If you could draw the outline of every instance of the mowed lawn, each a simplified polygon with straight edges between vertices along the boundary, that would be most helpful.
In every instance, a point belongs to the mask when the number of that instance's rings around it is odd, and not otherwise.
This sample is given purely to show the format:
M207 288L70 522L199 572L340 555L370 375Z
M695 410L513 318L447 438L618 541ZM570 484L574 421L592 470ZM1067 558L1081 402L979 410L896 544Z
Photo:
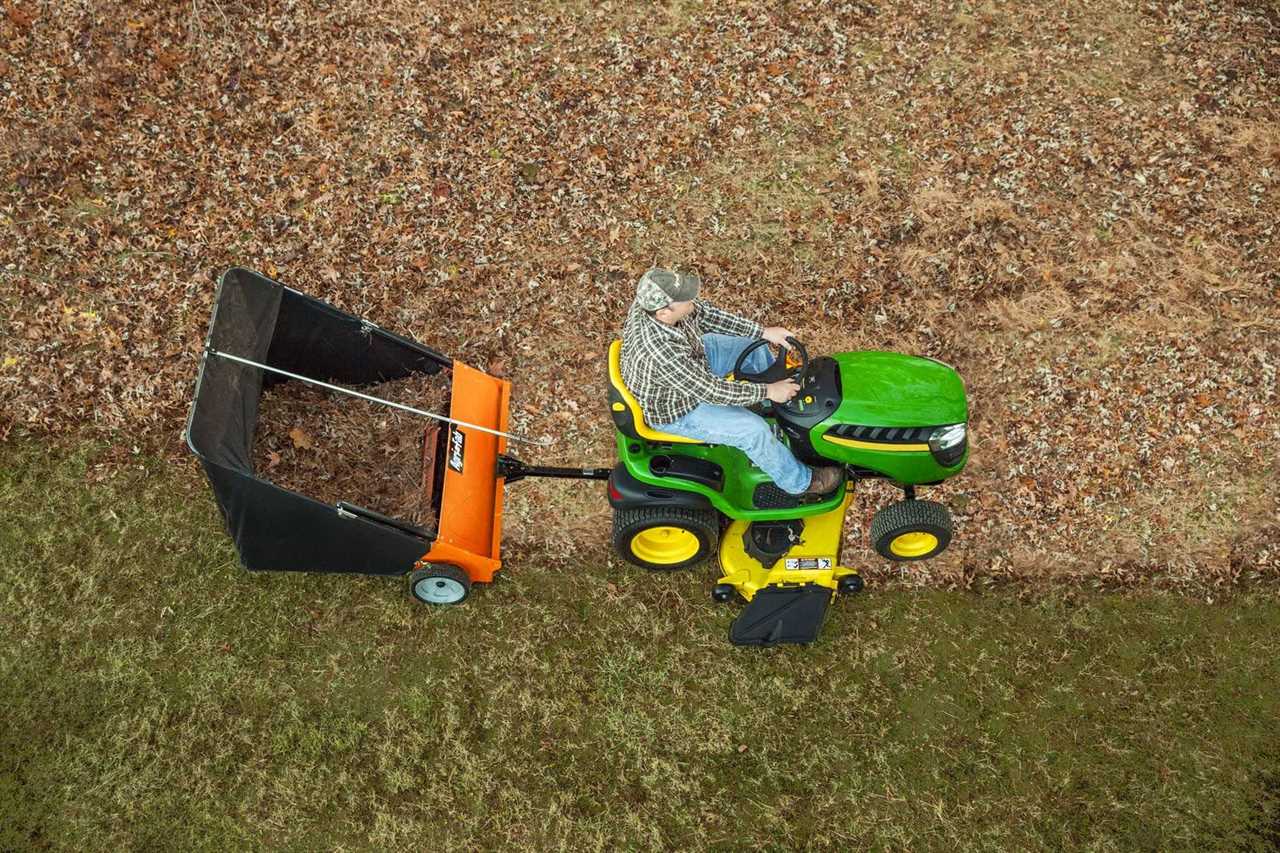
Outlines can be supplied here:
M0 448L0 703L0 849L864 849L1268 850L1280 841L1280 654L1280 606L1273 597L1244 594L1213 604L1157 594L1029 597L876 589L838 604L814 647L737 650L725 641L732 610L709 603L710 570L657 576L615 563L586 562L570 570L516 564L458 608L431 610L409 603L399 579L248 573L240 569L198 468L146 458L100 483L88 449L73 453L31 443Z

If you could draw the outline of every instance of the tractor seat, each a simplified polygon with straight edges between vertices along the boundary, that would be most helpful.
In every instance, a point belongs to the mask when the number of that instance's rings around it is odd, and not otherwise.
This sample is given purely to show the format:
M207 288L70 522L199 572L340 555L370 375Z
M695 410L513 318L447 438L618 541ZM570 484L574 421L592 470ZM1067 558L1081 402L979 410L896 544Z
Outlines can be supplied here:
M624 434L631 438L657 443L706 444L706 442L677 435L654 430L645 423L640 405L625 384L621 373L620 362L622 340L614 340L608 349L610 385L609 399L611 414L618 429Z

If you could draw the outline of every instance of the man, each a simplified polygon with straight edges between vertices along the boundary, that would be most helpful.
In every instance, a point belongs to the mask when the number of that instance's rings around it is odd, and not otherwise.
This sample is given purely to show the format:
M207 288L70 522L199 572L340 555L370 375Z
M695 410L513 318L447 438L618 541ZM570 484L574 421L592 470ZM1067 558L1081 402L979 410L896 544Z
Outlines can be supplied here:
M767 399L779 404L787 402L800 390L796 382L787 378L766 384L724 380L745 347L760 337L787 349L791 331L779 326L764 328L752 321L721 310L697 298L701 280L696 275L655 268L641 276L634 301L625 320L621 356L622 377L640 405L647 423L656 430L740 449L783 490L791 494L826 494L842 481L839 467L811 468L797 460L761 416L744 408ZM773 361L767 347L758 348L743 367L754 374L764 371Z

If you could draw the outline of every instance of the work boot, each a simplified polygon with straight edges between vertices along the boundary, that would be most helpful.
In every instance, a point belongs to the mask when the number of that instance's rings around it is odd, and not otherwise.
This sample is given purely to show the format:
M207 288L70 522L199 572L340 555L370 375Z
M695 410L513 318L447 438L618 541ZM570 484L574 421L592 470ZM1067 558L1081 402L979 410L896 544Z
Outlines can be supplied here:
M804 494L825 494L834 490L842 482L842 469L836 466L812 467L811 483Z

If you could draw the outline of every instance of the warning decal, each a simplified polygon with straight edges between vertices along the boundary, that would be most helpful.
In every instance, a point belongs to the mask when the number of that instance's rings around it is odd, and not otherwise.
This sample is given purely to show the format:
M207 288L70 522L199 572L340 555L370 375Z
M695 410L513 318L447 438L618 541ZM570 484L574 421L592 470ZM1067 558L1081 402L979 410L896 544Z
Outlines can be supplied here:
M785 560L785 569L789 571L794 570L827 570L831 569L833 562L832 558L826 557L807 557L805 558L789 558Z

